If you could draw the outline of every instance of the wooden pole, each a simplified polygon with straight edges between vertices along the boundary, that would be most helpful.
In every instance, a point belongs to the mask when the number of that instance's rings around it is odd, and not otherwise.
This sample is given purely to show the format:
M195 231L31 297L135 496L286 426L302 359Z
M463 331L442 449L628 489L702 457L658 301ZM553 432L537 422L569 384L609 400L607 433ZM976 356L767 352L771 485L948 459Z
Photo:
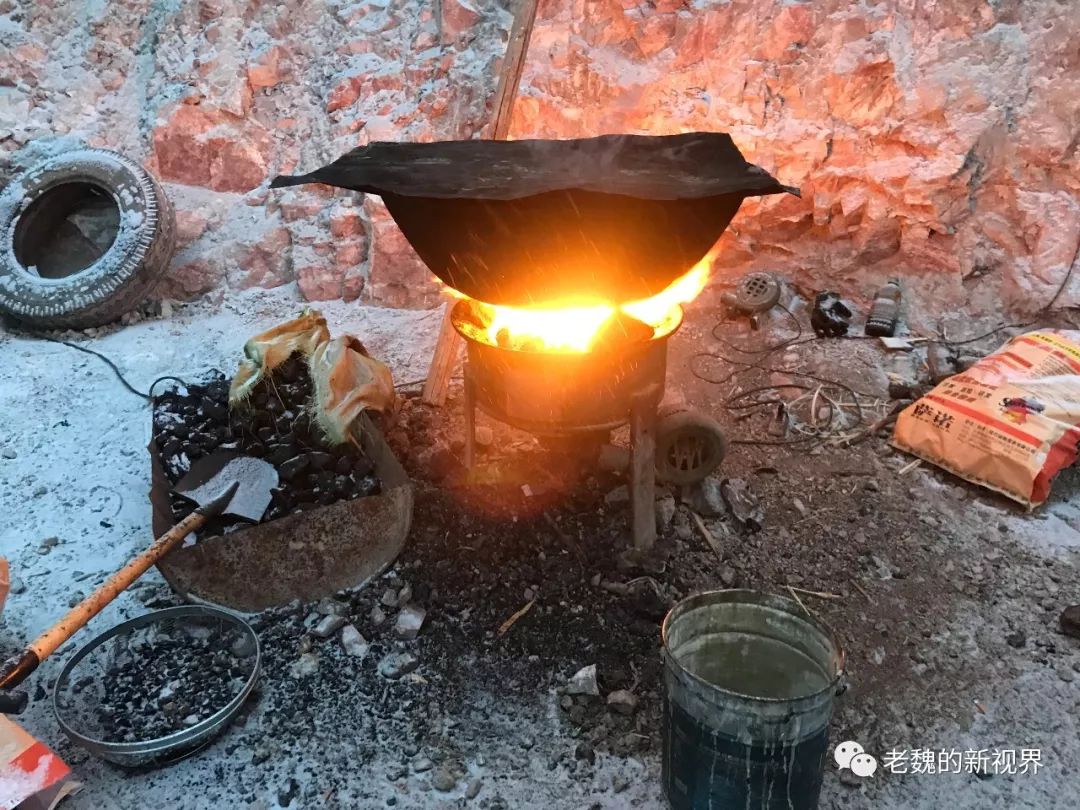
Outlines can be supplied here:
M463 341L454 328L451 321L451 312L456 299L446 296L447 299L441 326L427 377L423 386L422 401L428 405L442 406L445 402L450 380L458 359Z
M524 63L537 12L538 0L522 0L517 9L501 70L494 108L493 140L505 140L509 131L514 103L516 98ZM449 382L461 348L462 339L453 328L450 318L453 301L448 299L441 329L422 394L422 400L427 404L440 406L445 403Z
M652 549L657 538L655 494L656 399L647 392L635 398L631 412L631 455L630 472L631 528L633 547L639 551L647 552Z
M522 0L516 13L502 66L499 84L496 95L493 138L497 140L506 140L509 131L514 103L516 98L524 63L524 59L533 29L539 0Z

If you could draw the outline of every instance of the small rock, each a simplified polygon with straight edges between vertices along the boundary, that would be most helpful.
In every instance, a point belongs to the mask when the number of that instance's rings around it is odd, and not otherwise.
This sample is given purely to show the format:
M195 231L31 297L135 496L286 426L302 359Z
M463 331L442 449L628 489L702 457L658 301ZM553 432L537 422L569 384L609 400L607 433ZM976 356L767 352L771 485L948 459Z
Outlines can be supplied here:
M60 542L58 537L52 536L54 537L49 537L42 540L37 549L37 553L41 555L46 555Z
M638 705L638 697L628 690L623 689L611 692L608 696L606 702L608 708L618 713L625 715L629 715L634 713Z
M492 445L494 440L494 433L491 427L484 425L475 427L475 440L477 445L484 447L488 447Z
M17 453L13 448L5 447L0 453L4 459L14 459L18 457Z
M630 499L628 486L624 484L617 487L606 494L604 498L605 504L610 505L628 503Z
M1076 638L1080 638L1080 605L1073 605L1064 609L1060 615L1059 622L1061 630L1065 634Z
M255 638L248 633L243 633L236 638L232 643L230 647L231 654L239 658L246 658L254 654L257 646Z
M676 503L674 497L669 494L656 499L655 506L656 526L659 533L664 533L671 525L674 519L676 510Z
M395 626L395 632L399 638L407 640L415 639L419 633L426 616L426 610L414 604L408 604L399 612Z
M630 780L622 774L616 774L613 779L613 793L620 793L626 790L630 784Z
M800 515L802 518L806 518L810 512L809 508L804 504L802 500L796 497L792 499L792 505Z
M398 591L392 588L388 588L384 592L380 600L381 605L390 608L396 608L398 605Z
M369 617L371 622L375 627L380 626L385 622L387 617L386 614L379 605L375 605L371 611Z
M592 745L585 741L580 741L575 748L575 758L586 762L591 765L595 763L596 754Z
M290 666L290 675L295 679L300 679L308 677L317 671L319 664L317 655L313 653L309 652L301 655L298 660Z
M722 584L727 588L733 587L737 580L737 573L734 568L728 565L723 565L720 570L719 575Z
M367 655L370 645L356 627L351 624L346 624L343 628L341 634L341 641L343 649L348 655L362 659Z
M880 485L878 481L874 479L869 479L864 485L864 490L871 492L880 492Z
M40 497L46 495L48 492L48 488L43 485L38 485L33 491L33 497Z
M759 502L746 481L738 478L731 478L723 481L721 485L721 492L724 501L737 521L750 531L757 531L761 529L764 521L764 514Z
M26 589L25 583L20 578L12 576L10 579L9 590L9 594L16 595L23 593Z
M411 601L413 593L411 585L407 583L405 583L398 592L397 597L397 606L405 606Z
M451 772L445 768L441 767L436 769L431 778L432 785L437 791L444 792L448 792L452 790L456 787L457 781Z
M333 635L345 625L348 621L343 616L335 615L327 615L322 617L312 630L313 635L319 638L326 639Z
M425 756L421 756L413 760L412 765L412 769L417 773L423 773L431 770L434 766L434 765L431 759Z
M475 798L480 792L482 788L482 783L480 779L474 778L468 782L465 791L465 798L470 800Z
M408 653L390 653L381 660L378 666L379 674L390 680L396 680L418 668L419 661L416 657Z
M316 612L325 616L348 616L349 607L346 603L336 600L328 598L323 598L318 604L316 608Z
M690 488L688 497L684 499L692 509L704 517L718 517L724 515L727 511L721 489L721 482L710 475Z
M300 791L300 787L296 779L290 777L287 787L278 791L278 803L280 807L288 807L298 795Z
M1004 639L1008 645L1014 648L1019 649L1024 647L1026 643L1026 634L1022 631L1018 630L1005 635Z
M586 695L599 696L599 691L597 680L597 674L596 665L594 664L582 668L571 677L564 689L565 693L571 695Z
M1076 677L1072 669L1064 665L1061 665L1056 669L1059 679L1066 683L1070 683L1074 681Z

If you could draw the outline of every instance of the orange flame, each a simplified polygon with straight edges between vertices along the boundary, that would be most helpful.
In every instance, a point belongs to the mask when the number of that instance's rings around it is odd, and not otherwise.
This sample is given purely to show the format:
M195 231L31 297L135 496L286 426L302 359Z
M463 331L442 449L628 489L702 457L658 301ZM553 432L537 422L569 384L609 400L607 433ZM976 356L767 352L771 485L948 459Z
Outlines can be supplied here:
M481 310L485 318L487 340L499 346L509 337L511 344L528 343L550 352L583 353L590 351L601 328L619 310L661 332L673 330L681 315L681 305L694 299L707 285L712 258L711 254L660 293L649 298L620 305L601 303L595 304L569 299L528 308L481 304ZM501 332L504 340L498 339Z

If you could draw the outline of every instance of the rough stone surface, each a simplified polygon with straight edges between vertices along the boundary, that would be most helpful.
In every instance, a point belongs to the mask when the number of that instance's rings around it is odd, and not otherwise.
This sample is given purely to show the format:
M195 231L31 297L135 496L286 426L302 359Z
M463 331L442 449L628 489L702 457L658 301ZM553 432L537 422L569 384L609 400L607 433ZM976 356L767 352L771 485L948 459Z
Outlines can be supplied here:
M1080 230L1080 175L1075 171L1080 63L1074 44L1080 33L1080 18L1070 4L1048 0L977 3L966 0L931 0L917 5L896 0L857 5L839 0L797 3L772 0L708 0L688 6L678 3L606 3L584 6L575 0L555 0L540 7L510 137L572 137L586 133L632 131L658 134L717 128L729 131L746 157L802 191L802 198L779 196L747 200L721 244L717 269L730 276L752 269L778 269L806 284L823 285L868 299L881 281L895 274L905 277L926 307L965 303L978 313L1001 306L1031 311L1048 301L1075 259ZM1075 302L1080 294L1080 274L1075 275L1060 301Z
M392 306L425 307L437 301L437 287L388 217L378 220L382 245L373 242L365 211L354 193L316 187L270 192L265 187L275 174L316 168L354 147L375 140L427 140L477 137L489 120L486 105L497 84L496 60L501 57L512 16L498 0L457 0L438 19L427 2L386 3L381 0L254 3L238 0L174 3L163 0L104 0L92 4L0 2L0 185L34 157L85 144L116 149L142 162L162 180L179 216L179 250L161 294L184 300L224 287L295 285L307 300L363 298ZM252 225L252 217L274 224Z
M979 316L1005 305L1021 314L1046 304L1076 258L1080 227L1080 175L1075 171L1080 83L1080 15L1064 0L818 2L703 0L690 4L551 0L540 8L512 121L511 137L574 137L610 132L670 133L698 129L727 129L747 157L803 191L802 195L748 199L721 244L715 271L726 278L751 269L776 269L808 286L830 286L864 304L884 278L906 278L912 310L964 307ZM376 198L343 215L339 207L351 192L311 189L267 192L265 184L275 173L316 168L356 145L378 140L469 138L485 135L511 15L499 0L308 2L103 0L70 14L55 3L0 3L0 183L33 155L85 143L116 148L144 162L162 178L181 215L180 244L165 294L191 298L221 286L296 285L308 299L357 298L394 306L430 306L439 290ZM241 199L256 216L277 224L254 228L236 209ZM1057 302L1075 304L1080 296L1079 272ZM287 200L301 194L305 202L286 213ZM272 231L285 222L289 240Z

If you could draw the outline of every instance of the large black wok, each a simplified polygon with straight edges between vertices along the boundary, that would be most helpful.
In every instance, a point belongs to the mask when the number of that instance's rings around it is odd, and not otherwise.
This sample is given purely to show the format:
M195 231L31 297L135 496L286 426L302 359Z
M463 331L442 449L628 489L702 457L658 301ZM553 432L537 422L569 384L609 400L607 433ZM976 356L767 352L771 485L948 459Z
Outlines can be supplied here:
M746 162L728 134L690 133L670 136L611 135L577 140L455 141L428 143L375 143L351 151L329 165L305 175L276 177L272 188L317 182L380 195L407 239L435 275L467 296L494 304L525 305L575 297L618 302L641 299L656 294L696 264L712 247L747 196L799 191L781 184L760 167Z

